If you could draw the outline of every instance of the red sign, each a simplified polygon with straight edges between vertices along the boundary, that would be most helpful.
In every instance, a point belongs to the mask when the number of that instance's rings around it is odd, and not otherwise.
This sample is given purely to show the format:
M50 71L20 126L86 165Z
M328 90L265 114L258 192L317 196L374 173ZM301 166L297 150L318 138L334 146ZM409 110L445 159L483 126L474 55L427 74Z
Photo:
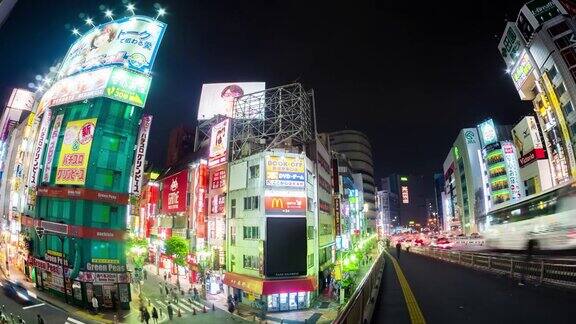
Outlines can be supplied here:
M48 221L41 221L39 226L43 228L45 232L49 232L67 235L69 230L69 226L66 224L57 223Z
M188 170L183 170L173 175L168 177L163 180L162 195L162 211L166 213L185 212L187 206L186 202L188 182Z
M207 202L208 176L208 168L206 164L201 164L196 168L195 175L195 186L194 190L195 196L195 202L194 206L196 221L196 238L206 238L207 226L206 227Z
M226 170L224 169L216 171L212 174L211 189L218 189L224 187L226 183Z
M39 226L43 228L47 234L53 233L62 234L73 237L86 238L101 240L109 240L122 241L126 239L127 232L122 230L116 230L104 228L99 228L64 224L41 220L32 218L28 216L21 216L21 224L26 227L30 228Z
M40 196L70 199L78 199L119 204L128 204L128 200L129 196L127 194L104 191L82 188L49 187L37 187L37 195Z
M286 215L305 215L306 211L307 204L306 197L277 197L265 197L265 209L266 213L272 213Z
M528 153L522 156L519 160L519 167L523 167L531 163L536 160L544 159L548 158L545 150L541 148L537 148L539 149L535 149Z

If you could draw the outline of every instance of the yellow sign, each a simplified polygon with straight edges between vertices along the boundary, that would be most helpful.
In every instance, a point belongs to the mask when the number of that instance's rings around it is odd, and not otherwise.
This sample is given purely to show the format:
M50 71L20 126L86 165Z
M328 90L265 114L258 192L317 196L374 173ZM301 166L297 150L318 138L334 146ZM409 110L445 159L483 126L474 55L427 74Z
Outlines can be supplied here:
M51 250L47 250L47 254L50 255L58 257L61 257L62 255L62 253L57 251Z
M31 112L27 119L27 126L32 126L35 118L35 113Z
M568 156L568 161L570 166L572 178L576 176L576 163L570 139L569 131L567 126L567 122L562 111L560 103L553 86L547 74L545 72L542 77L548 96L556 114L562 135L565 145Z
M90 151L94 134L97 118L72 121L67 123L61 150L58 161L55 184L59 185L85 185L86 171L90 155Z
M106 264L118 264L121 262L117 259L91 259L92 264L93 263Z

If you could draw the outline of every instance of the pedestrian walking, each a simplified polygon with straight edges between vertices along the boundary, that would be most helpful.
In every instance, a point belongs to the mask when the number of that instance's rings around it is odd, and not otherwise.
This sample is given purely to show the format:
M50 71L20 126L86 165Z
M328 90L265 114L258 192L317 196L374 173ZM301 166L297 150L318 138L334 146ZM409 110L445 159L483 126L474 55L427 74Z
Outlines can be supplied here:
M98 313L98 309L99 305L98 300L94 295L91 300L94 313L96 314Z
M154 323L157 324L158 322L159 315L157 310L156 307L153 307L152 312L152 318Z
M147 308L144 308L144 322L147 324L149 324L150 317L151 317L149 312Z
M198 301L199 298L198 289L195 287L193 288L194 300Z
M43 318L42 318L40 314L37 314L37 324L45 324L45 322Z
M168 302L167 309L169 320L172 321L173 317L174 313L173 315L173 308L170 302Z
M169 290L167 285L165 283L164 287L165 291L167 297L169 297Z
M164 288L160 285L159 287L160 293L163 298L164 295Z
M144 280L147 280L147 272L144 268L143 270L143 274Z
M396 245L396 254L398 261L400 258L401 248L401 244L399 241Z
M526 248L526 252L525 261L526 267L529 267L529 265L532 259L532 255L534 254L534 251L537 246L537 242L532 239L528 241ZM521 286L525 285L525 274L526 270L520 272L520 280L519 285Z
M167 272L164 272L164 281L168 280L167 279Z

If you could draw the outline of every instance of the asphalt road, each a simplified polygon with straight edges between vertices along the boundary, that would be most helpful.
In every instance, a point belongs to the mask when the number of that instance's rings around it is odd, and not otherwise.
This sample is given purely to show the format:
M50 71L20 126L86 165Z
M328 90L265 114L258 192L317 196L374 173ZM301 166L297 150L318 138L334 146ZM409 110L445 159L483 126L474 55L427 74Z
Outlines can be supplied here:
M402 252L399 264L427 323L573 323L576 312L576 292L546 287L538 287L531 285L520 286L509 278L482 272L418 255ZM372 323L410 323L409 313L394 267L388 261ZM395 251L390 253L395 257Z
M31 303L24 305L5 295L2 289L0 289L0 309L7 314L9 320L11 313L16 321L19 315L26 323L37 323L37 315L40 314L46 323L53 324L60 324L64 323L73 324L83 324L84 322L71 317L63 310L38 299L32 299Z

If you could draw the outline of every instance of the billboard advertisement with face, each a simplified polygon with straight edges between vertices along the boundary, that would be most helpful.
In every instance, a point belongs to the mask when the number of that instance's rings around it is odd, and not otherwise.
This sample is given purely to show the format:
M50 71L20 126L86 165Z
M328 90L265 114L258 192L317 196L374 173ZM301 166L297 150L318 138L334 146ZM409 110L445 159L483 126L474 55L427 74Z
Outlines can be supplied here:
M211 130L210 145L209 159L208 166L213 167L225 163L227 160L228 136L229 126L229 120L227 119L213 126Z
M237 83L221 83L203 84L199 105L197 120L207 120L217 115L223 115L229 117L233 117L233 108L235 99L244 95L262 91L265 90L265 82L241 82ZM254 119L263 117L261 112L254 112Z
M55 184L60 185L84 185L86 180L86 171L88 164L92 142L97 120L96 118L72 121L67 123L58 161Z
M531 116L525 116L512 130L512 136L513 142L519 157L521 157L530 152L536 149L543 149L543 145L538 128L536 122L535 117Z
M103 24L93 28L77 40L70 48L62 63L60 71L61 75L67 76L105 66L118 65L143 73L149 73L152 68L156 54L160 44L166 27L165 23L143 16L132 16Z

